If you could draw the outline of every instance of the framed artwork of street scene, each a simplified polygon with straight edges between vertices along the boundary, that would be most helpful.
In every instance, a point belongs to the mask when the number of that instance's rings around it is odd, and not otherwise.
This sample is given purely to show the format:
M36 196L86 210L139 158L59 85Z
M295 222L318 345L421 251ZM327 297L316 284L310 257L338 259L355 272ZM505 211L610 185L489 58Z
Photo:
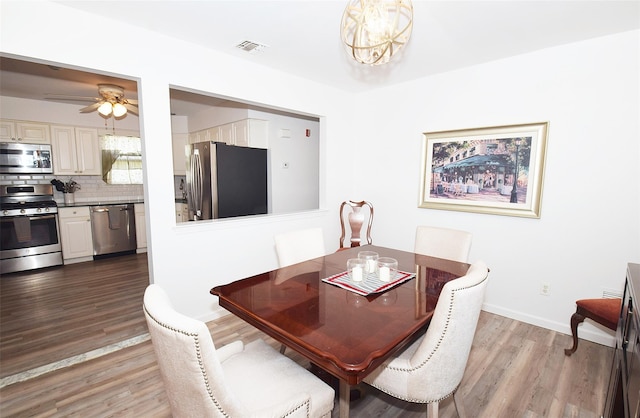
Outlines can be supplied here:
M419 208L426 208L534 218L540 217L548 126L548 122L424 133Z

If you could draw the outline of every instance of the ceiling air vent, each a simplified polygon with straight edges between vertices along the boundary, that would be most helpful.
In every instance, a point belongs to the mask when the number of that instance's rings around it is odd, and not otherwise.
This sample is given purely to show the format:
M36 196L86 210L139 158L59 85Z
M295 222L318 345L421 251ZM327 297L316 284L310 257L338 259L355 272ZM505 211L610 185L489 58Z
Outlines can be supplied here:
M246 52L251 53L256 53L264 51L267 47L266 45L261 44L250 41L244 41L236 45L236 47Z

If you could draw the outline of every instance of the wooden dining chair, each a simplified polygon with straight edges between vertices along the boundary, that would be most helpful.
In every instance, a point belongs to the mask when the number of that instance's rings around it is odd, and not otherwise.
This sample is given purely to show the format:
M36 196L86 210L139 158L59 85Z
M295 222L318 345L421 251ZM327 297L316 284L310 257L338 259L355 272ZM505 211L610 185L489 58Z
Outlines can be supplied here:
M414 252L420 254L467 263L472 241L472 234L466 231L440 227L426 226L418 226L416 232Z
M425 334L410 346L385 362L364 379L366 383L394 397L409 402L427 404L427 417L438 417L439 402L452 395L457 412L458 406L455 395L464 374L483 302L488 279L489 270L484 262L478 261L470 266L466 275L445 284L441 292L430 323Z
M576 312L571 316L570 323L573 340L573 344L571 348L565 349L565 355L570 356L578 349L578 325L587 318L615 332L616 331L621 312L622 298L596 298L594 299L582 299L576 301Z
M143 309L173 417L255 417L260 416L283 417L321 417L330 418L334 405L335 390L289 358L280 354L260 338L245 345L240 339L216 349L206 324L178 313L173 309L165 291L156 284L150 284L145 291Z
M355 201L349 200L341 203L339 212L340 216L341 234L339 245L339 249L342 249L361 246L363 238L361 238L363 224L364 226L365 222L367 226L363 241L368 245L372 244L371 229L373 220L374 210L372 204L366 201Z

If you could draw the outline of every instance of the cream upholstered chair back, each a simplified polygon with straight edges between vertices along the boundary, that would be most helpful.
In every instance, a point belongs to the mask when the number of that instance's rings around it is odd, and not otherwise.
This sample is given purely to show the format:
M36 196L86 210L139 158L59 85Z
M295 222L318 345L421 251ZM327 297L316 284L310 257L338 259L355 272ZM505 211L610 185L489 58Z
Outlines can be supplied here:
M162 377L174 417L235 417L264 416L293 418L330 417L334 402L335 391L318 378L259 339L245 345L242 341L236 341L216 349L206 324L178 313L173 309L165 291L153 283L147 287L144 296L144 312Z
M284 267L314 258L323 257L326 253L324 242L322 228L310 228L312 229L298 230L279 234L274 237L277 255L280 267Z
M144 311L159 366L174 417L183 416L203 417L226 416L242 416L243 410L236 407L231 395L219 377L224 374L207 326L202 322L182 315L174 310L164 290L157 285L151 284L146 290L144 296Z
M489 270L484 262L479 261L470 266L466 275L445 284L439 298L430 324L424 336L397 356L388 360L365 379L367 383L400 399L412 402L431 404L436 412L439 401L453 394L458 387L464 374L484 298Z
M372 204L366 201L355 201L349 200L341 203L340 208L340 213L341 235L339 245L340 249L360 246L363 244L372 244L371 229L373 220L374 210ZM363 227L366 223L366 229L364 233L364 237L361 237Z
M416 233L414 252L420 254L467 263L472 241L472 234L466 231L439 227L427 226L417 226Z

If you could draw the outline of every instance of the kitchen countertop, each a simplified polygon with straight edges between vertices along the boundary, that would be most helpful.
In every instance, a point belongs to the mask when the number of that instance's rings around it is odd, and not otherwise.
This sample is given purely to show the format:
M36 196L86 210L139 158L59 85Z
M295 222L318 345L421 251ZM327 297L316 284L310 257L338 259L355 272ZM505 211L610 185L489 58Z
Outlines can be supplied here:
M89 201L76 201L75 203L69 204L62 202L57 202L57 205L59 208L68 207L98 206L111 205L127 204L144 203L144 199L131 198L133 199L111 200Z

